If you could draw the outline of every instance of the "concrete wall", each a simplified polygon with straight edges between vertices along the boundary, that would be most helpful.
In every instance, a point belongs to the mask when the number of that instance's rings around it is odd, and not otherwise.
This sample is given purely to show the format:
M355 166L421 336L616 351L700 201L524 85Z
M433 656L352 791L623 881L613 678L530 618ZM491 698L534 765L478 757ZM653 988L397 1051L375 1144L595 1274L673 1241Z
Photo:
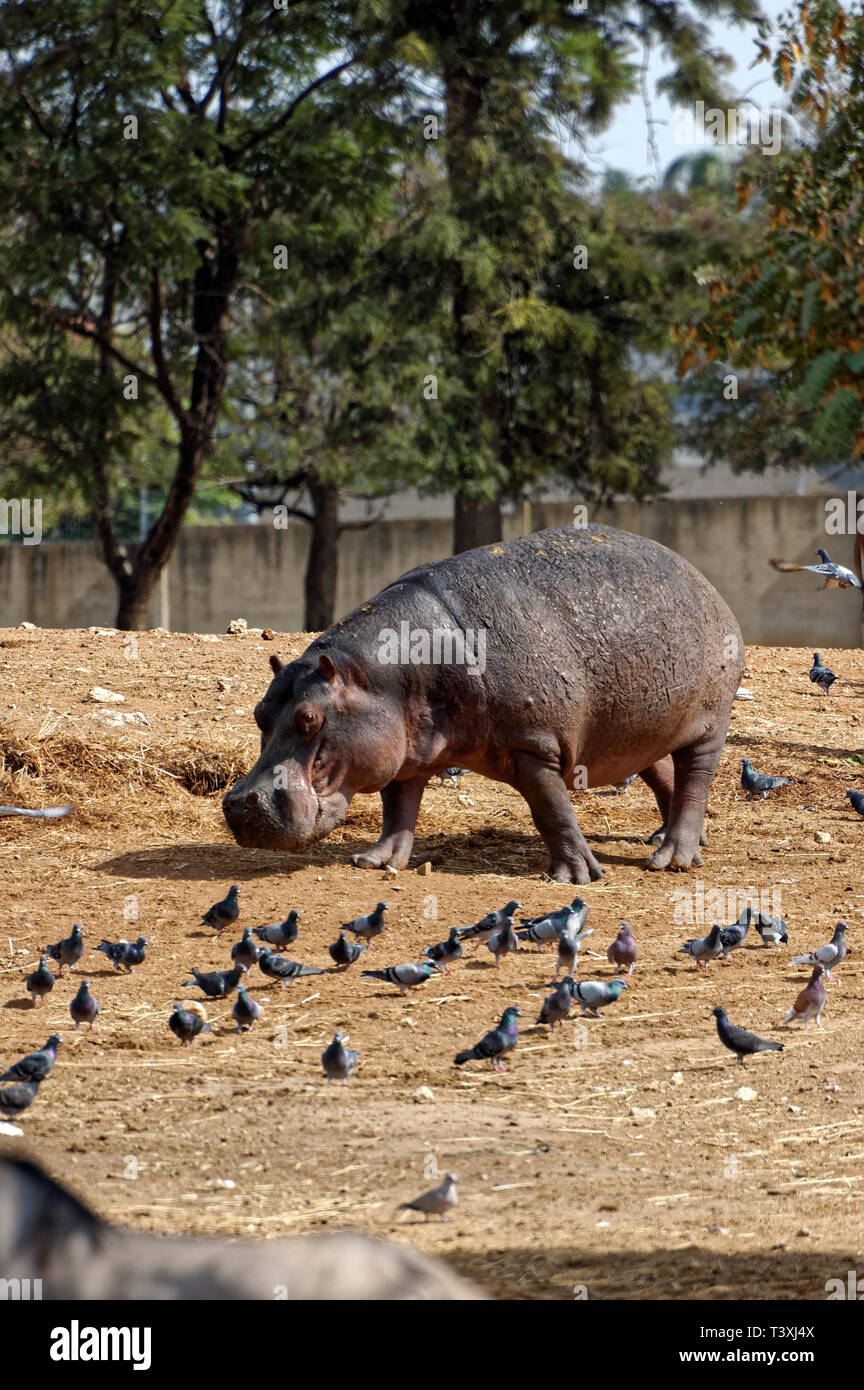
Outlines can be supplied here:
M837 561L852 566L852 536L825 536L825 498L817 496L624 502L589 510L589 519L651 537L688 558L713 582L736 614L747 643L818 647L859 646L861 596L852 590L820 592L817 576L776 573L767 562L773 555L803 563L814 563L816 546L825 545ZM307 529L300 522L283 531L264 526L187 527L184 531L168 573L169 623L172 630L221 632L232 617L245 617L250 625L295 632L303 629L303 571L308 543ZM113 625L114 586L91 544L84 542L0 545L0 626L13 626L26 619L44 627ZM338 607L342 614L415 565L450 554L451 523L445 519L386 520L365 531L345 532L339 558ZM570 503L546 503L521 506L505 518L505 538L572 520ZM152 626L160 622L158 598L151 612Z

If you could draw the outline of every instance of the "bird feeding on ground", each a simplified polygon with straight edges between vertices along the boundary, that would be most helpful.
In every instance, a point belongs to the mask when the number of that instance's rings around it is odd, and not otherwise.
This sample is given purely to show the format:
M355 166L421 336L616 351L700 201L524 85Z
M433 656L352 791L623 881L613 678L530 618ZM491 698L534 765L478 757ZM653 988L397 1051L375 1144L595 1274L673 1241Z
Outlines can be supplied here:
M211 906L202 917L202 923L211 927L220 932L227 926L233 924L239 918L239 905L238 901L239 889L238 885L232 885L225 898Z

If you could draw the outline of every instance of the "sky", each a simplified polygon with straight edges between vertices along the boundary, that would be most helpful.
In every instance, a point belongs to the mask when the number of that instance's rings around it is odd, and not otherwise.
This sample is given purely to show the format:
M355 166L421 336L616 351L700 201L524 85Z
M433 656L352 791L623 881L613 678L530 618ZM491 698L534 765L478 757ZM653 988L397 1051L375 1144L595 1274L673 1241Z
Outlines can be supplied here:
M593 142L591 164L599 174L604 168L621 169L636 177L653 177L693 147L682 143L682 122L665 99L656 96L656 83L667 67L660 52L652 53L648 88L654 122L654 136L659 158L659 172L649 154L645 107L641 96L636 96L625 106L607 130ZM725 82L740 95L746 93L763 109L784 105L784 93L774 85L770 64L764 61L747 71L756 54L755 29L751 26L740 28L719 20L712 25L712 44L730 55L735 61L735 69L728 74ZM771 20L789 9L789 0L760 0L761 9Z

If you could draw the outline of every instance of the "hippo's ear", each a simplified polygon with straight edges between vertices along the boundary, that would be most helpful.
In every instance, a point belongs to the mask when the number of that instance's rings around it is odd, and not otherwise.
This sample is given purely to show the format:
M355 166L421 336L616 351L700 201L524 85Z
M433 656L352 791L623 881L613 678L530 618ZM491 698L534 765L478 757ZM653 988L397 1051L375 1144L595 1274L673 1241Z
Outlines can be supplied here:
M333 684L339 676L339 671L332 659L325 653L321 653L319 660L319 672L329 684Z
M269 659L269 663L274 674L277 675L283 670L286 664L276 654L272 654Z
M338 666L325 651L319 658L318 671L325 681L333 687L355 685L364 689L368 688L368 675L363 665L354 656L340 655L340 662Z

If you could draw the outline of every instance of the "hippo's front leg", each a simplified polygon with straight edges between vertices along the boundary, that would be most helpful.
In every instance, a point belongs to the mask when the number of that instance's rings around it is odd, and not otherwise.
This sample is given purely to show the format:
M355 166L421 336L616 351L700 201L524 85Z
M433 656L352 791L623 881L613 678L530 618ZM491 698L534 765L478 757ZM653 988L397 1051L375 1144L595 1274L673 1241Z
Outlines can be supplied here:
M603 870L594 857L577 823L564 781L557 770L542 762L533 754L520 752L513 755L514 778L512 783L527 801L535 825L550 851L549 876L557 881L584 884L603 877Z
M379 840L370 850L351 856L354 866L378 868L388 864L397 869L406 867L412 850L417 817L428 778L424 776L403 781L393 781L381 790L383 813L382 833Z

